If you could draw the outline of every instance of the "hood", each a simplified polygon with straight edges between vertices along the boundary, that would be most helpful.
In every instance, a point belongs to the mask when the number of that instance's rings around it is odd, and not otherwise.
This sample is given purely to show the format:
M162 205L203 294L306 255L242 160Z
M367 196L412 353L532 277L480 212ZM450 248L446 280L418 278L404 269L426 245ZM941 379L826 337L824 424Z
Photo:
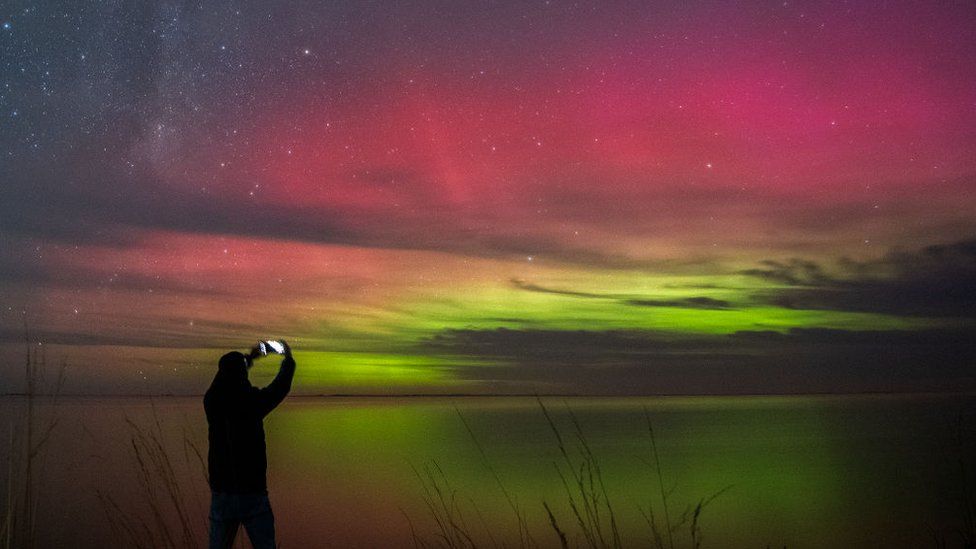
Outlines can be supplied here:
M234 351L226 354L221 357L218 366L218 371L211 385L211 389L218 389L222 390L226 389L241 388L248 386L247 367L247 360L244 354Z

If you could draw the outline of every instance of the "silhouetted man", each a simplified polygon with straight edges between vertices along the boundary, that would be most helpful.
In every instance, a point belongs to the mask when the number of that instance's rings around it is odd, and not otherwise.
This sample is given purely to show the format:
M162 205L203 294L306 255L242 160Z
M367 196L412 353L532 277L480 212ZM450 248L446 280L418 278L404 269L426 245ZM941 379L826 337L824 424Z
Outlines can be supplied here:
M248 355L238 352L226 353L219 361L218 371L204 397L204 405L209 426L209 481L212 492L210 516L210 549L222 549L231 547L240 525L243 525L253 546L259 549L275 547L274 520L267 493L266 478L267 462L263 418L281 402L289 392L295 369L295 362L286 343L282 342L284 350L279 372L267 387L260 389L252 386L248 380L248 371L255 358L264 355L257 347Z

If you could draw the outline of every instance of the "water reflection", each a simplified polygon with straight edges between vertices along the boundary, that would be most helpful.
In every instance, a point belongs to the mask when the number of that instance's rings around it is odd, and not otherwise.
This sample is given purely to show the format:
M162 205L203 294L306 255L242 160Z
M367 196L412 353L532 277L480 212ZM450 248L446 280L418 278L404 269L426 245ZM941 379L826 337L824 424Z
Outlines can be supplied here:
M700 518L704 546L869 546L908 547L931 544L930 528L945 532L961 526L955 497L962 490L949 454L952 419L961 412L971 417L976 408L973 397L886 397L551 398L543 400L569 447L573 447L573 413L600 466L625 546L647 546L652 536L641 510L660 497L653 469L645 410L652 420L673 513L731 484L732 488L710 504ZM486 543L519 544L518 527L510 506L485 460L523 511L530 534L542 546L559 545L542 504L547 502L572 543L583 541L555 466L561 459L555 438L534 398L358 398L330 399L292 398L267 420L270 488L282 543L288 546L413 546L410 524L423 536L432 536L436 528L423 501L423 486L415 472L436 462L474 536ZM148 428L158 419L161 435L181 482L188 509L204 509L208 495L203 475L186 442L206 448L206 427L199 399L64 399L55 406L42 403L41 412L62 418L46 452L37 484L41 546L78 546L78 540L90 540L92 548L116 543L97 493L108 494L134 515L148 511L125 419ZM0 403L9 428L17 426L22 402L8 397ZM204 537L205 514L200 514L201 541ZM4 450L2 466L6 469L10 451ZM486 452L482 457L472 435Z

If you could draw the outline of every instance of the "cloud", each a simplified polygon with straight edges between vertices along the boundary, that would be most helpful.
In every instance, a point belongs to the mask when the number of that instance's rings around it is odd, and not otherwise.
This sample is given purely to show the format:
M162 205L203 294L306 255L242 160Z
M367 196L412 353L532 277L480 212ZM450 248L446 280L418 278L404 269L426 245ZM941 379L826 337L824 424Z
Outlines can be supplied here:
M549 288L530 283L520 279L513 279L509 282L516 288L531 292L542 293L575 297L599 299L614 299L615 296L596 293L557 289Z
M247 237L362 247L444 252L493 259L523 259L530 256L541 262L615 269L658 270L686 266L697 261L636 257L568 240L542 226L517 220L500 224L492 212L486 220L467 220L468 213L462 206L425 207L425 202L436 202L434 191L419 172L379 170L370 173L365 187L404 199L377 199L367 206L297 200L284 203L264 200L259 192L254 198L239 188L212 186L166 179L147 163L126 170L102 153L88 149L46 166L23 166L5 178L6 192L17 199L0 201L0 229L4 234L40 242L64 245L102 245L122 248L138 246L144 233L159 230L177 233Z
M605 294L550 288L527 282L520 279L512 279L511 284L515 287L526 291L590 299L614 300L626 305L641 307L666 307L700 309L732 309L732 304L728 301L701 296L685 298L669 299L632 298L615 294Z
M908 331L856 331L812 329L795 329L786 333L746 331L728 335L681 335L665 332L641 331L572 331L500 328L492 330L446 330L422 343L422 351L430 354L470 361L471 366L457 366L458 379L517 386L535 386L546 392L626 394L859 392L864 391L936 390L971 390L976 388L976 378L969 369L976 356L976 329Z
M760 268L743 270L743 274L785 286L765 293L760 298L779 306L797 309L819 309L885 313L897 315L976 318L976 239L941 245L931 245L915 251L893 251L876 260L866 261L843 260L831 268L817 262L795 259L787 262L765 261Z
M645 307L669 307L699 309L703 309L724 310L733 308L731 302L724 300L698 296L686 298L666 300L644 299L631 299L624 302L629 305Z
M786 262L767 260L759 262L764 267L742 270L741 274L756 277L771 282L795 286L820 284L833 281L823 271L820 265L815 262L799 259L792 259Z

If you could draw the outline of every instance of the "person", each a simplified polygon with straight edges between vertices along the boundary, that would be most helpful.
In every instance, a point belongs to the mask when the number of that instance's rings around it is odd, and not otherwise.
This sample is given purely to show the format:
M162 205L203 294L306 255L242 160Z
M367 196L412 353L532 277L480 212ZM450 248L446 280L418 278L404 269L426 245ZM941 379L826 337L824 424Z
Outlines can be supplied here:
M222 549L231 547L240 525L243 525L253 546L257 549L275 548L274 519L267 493L266 472L267 464L263 418L281 403L290 390L296 365L287 343L282 342L283 356L277 375L268 386L260 389L252 386L248 379L248 371L253 365L256 358L265 355L259 345L246 355L240 352L229 352L220 358L217 372L204 397L204 405L209 431L208 470L212 496L210 514L210 549Z

